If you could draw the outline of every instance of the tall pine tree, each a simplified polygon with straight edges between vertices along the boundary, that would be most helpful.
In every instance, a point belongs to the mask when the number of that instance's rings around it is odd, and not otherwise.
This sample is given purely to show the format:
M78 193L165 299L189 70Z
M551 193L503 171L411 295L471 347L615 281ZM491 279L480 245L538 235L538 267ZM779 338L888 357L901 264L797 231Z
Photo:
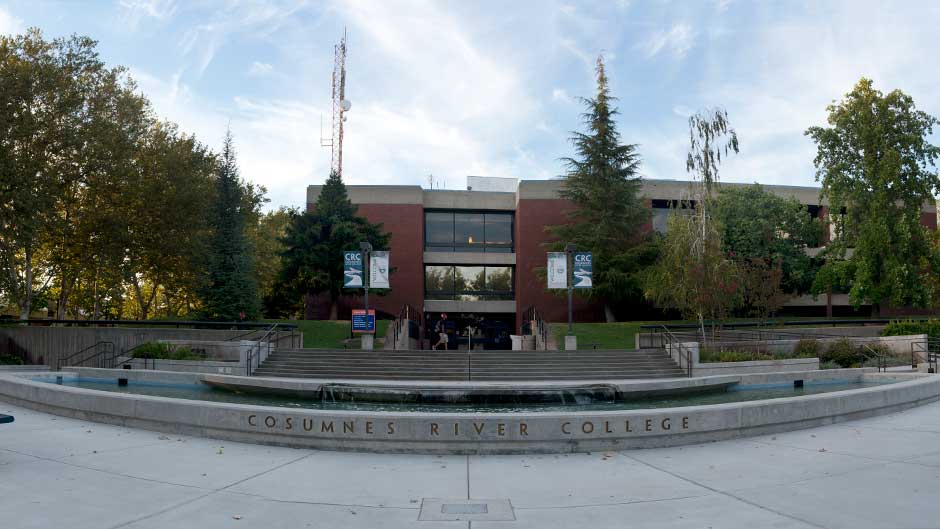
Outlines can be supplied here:
M639 174L640 158L635 144L623 144L613 118L620 113L612 105L615 100L610 94L603 58L598 56L596 69L597 93L595 97L581 99L588 109L583 115L586 132L573 132L572 140L577 156L563 159L567 168L564 186L559 194L575 205L569 223L548 228L559 240L553 247L558 250L567 242L575 243L579 251L593 251L593 288L583 293L604 302L608 319L612 319L617 307L643 298L640 274L644 266L655 260L656 252L643 228L649 217L649 211L644 207L640 197L641 181Z
M210 319L225 321L235 321L243 319L255 319L259 312L258 292L254 270L253 250L245 232L251 201L245 186L239 177L232 135L230 129L226 134L216 182L217 193L210 215L212 230L207 256L207 280L203 290L204 316Z
M329 319L338 319L338 300L343 293L343 250L358 250L360 242L366 241L371 243L374 250L388 249L390 234L383 232L381 224L373 224L357 214L357 207L349 200L346 188L339 174L332 172L323 187L312 212L293 212L282 242L285 248L282 257L283 266L274 295L277 312L290 311L305 303L311 295L327 293L330 301Z

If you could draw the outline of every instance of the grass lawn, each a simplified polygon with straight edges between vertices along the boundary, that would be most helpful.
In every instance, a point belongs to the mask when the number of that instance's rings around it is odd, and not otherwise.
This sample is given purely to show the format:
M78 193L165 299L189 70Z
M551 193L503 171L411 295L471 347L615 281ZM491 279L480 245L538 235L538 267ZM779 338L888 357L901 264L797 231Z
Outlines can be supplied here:
M573 330L578 339L579 349L591 349L596 342L598 349L635 349L635 335L646 322L621 322L619 323L574 323ZM567 332L567 323L551 323L550 328L560 349L564 347L564 337Z
M263 320L269 322L278 322L297 325L304 336L304 348L330 348L343 349L344 341L350 337L350 320ZM376 339L384 338L391 320L377 320L377 326ZM348 348L359 348L359 343L356 341L346 346Z

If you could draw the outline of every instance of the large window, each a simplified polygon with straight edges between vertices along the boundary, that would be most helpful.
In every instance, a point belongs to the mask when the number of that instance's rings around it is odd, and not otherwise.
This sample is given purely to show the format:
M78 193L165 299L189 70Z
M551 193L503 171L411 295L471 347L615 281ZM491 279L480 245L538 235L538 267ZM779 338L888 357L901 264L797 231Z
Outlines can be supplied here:
M513 268L509 266L484 266L448 265L425 265L425 279L426 299L475 301L482 300L509 300L514 299L513 288Z
M457 212L427 211L425 215L425 234L426 250L431 251L464 252L488 252L511 253L513 249L513 214L506 212Z

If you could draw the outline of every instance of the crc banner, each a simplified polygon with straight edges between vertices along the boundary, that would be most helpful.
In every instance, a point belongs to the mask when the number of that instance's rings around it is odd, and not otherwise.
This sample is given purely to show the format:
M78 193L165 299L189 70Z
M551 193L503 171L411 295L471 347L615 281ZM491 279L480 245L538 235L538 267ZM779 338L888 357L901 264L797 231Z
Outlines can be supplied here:
M363 277L363 259L361 251L344 251L344 279L343 288L364 288Z
M573 273L573 288L592 288L592 252L574 252Z
M567 288L567 260L565 252L548 252L547 271L548 288L557 288L562 289Z
M370 271L370 288L390 288L389 281L389 251L372 251L369 265Z
M365 309L352 309L352 332L357 333L375 333L375 310L371 309L367 313Z

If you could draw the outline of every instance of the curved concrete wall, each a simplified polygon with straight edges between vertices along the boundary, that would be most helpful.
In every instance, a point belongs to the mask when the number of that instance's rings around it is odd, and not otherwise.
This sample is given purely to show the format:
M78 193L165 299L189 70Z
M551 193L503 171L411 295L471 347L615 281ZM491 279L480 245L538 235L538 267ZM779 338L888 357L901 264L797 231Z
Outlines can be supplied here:
M526 413L500 414L365 412L340 412L229 404L106 392L57 385L29 380L26 376L0 375L0 399L30 408L66 416L145 429L256 443L338 450L438 453L503 453L568 452L655 447L696 443L803 428L896 411L937 400L940 395L940 377L929 375L875 374L849 370L855 379L891 378L900 381L889 385L806 396L695 407L583 413ZM746 384L777 383L798 379L811 380L838 377L838 373L808 372L765 375L745 375L740 378Z

